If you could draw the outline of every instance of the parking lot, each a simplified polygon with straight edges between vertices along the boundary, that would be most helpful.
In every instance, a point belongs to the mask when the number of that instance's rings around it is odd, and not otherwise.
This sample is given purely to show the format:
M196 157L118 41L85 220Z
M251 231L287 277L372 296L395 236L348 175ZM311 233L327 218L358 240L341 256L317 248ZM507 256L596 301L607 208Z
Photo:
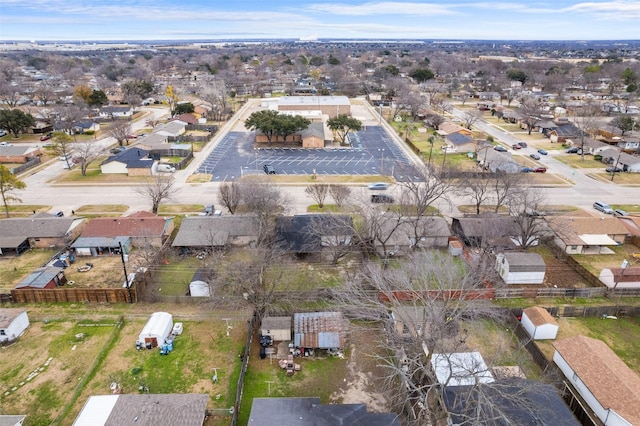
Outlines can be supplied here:
M268 164L275 168L276 174L291 175L308 175L312 174L327 175L391 175L400 181L413 179L411 162L403 151L385 132L381 126L368 126L356 133L350 134L351 148L334 148L314 149L292 148L262 148L254 149L254 134L250 132L229 132L212 151L199 167L197 173L212 174L212 181L234 180L246 174L263 173L263 165Z

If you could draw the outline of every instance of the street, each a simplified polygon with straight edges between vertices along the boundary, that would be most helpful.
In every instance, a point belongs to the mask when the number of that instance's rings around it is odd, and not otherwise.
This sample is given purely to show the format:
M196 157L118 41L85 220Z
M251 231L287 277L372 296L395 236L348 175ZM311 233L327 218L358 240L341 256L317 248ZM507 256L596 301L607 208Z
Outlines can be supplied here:
M52 210L61 210L67 215L82 205L105 204L123 204L129 206L129 212L151 209L150 203L137 192L135 185L53 184L56 176L64 171L62 162L55 158L49 166L35 173L22 177L28 188L18 194L24 204L50 205ZM551 155L541 157L540 163L552 171L574 182L574 186L540 186L549 205L572 205L590 209L594 201L600 200L610 204L640 205L640 187L625 187L609 181L598 181L584 174L581 169L574 169L558 161ZM174 174L177 190L172 202L180 204L203 204L217 203L217 195L220 182L188 183L187 179L203 167L204 163L225 139L230 131L236 131L241 128L239 120L251 105L249 101L218 132L202 152L196 153L194 161L184 170L178 171ZM385 173L391 174L396 162L388 157L399 158L405 165L407 160L416 161L415 156L404 146L400 145L400 137L391 133L389 138L394 140L394 149L375 155L378 151L368 151L373 159L369 163L373 170L383 167ZM290 213L304 213L313 201L304 193L304 185L281 185L290 200ZM516 137L484 122L477 122L475 126L509 147L518 141ZM453 203L439 202L438 206L445 215L458 214L456 205L469 204L468 200L461 199L454 194L450 194ZM365 184L352 185L353 192L364 199L368 197ZM167 113L163 110L152 108L148 109L155 121ZM104 138L97 141L104 147L114 144L113 138ZM146 119L132 123L134 131L144 127ZM245 166L253 169L256 165L249 155ZM529 147L521 151L525 155L536 150ZM389 135L390 126L383 122L382 126ZM219 156L218 163L229 161L223 156ZM369 124L378 124L368 115ZM241 174L240 166L236 164L237 176ZM454 109L453 114L463 114L458 110ZM281 161L268 160L279 165Z

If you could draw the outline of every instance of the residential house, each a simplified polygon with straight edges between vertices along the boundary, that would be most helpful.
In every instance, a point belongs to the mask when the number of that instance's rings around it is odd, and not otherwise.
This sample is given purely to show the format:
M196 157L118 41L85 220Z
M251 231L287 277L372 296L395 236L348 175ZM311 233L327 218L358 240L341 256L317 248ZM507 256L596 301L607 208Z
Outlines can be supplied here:
M547 132L546 135L553 142L561 143L565 143L569 140L578 140L581 136L584 133L579 129L572 123L568 122L564 122L556 124L558 125L553 129Z
M431 358L431 365L438 381L443 387L456 386L464 386L493 383L495 380L490 369L479 352L476 351L472 352L434 353Z
M477 102L477 109L478 109L482 111L488 111L496 107L496 103L491 100L480 100L482 101Z
M310 313L295 313L293 326L294 340L294 346L298 348L321 349L326 349L331 350L345 348L346 334L348 330L348 322L343 316L341 312L312 312Z
M443 391L442 399L445 409L449 414L448 425L453 426L467 425L476 423L488 426L517 425L562 426L577 426L581 425L564 402L557 389L552 385L519 378L510 378L488 385L484 384L464 386L448 386Z
M52 289L58 286L62 286L68 281L64 273L64 268L60 267L54 267L50 266L48 267L44 267L38 268L31 273L18 284L15 288L18 289Z
M353 234L353 222L351 216L341 215L311 214L279 217L276 218L275 237L276 243L281 249L301 255L319 255L324 247L350 246Z
M184 218L176 236L172 243L172 247L181 248L186 250L191 249L199 250L204 249L223 249L229 246L233 246L240 247L252 245L257 241L259 229L259 225L256 217L252 216L194 216Z
M621 216L617 218L626 228L631 240L631 243L635 244L636 246L640 246L640 216L634 215L628 216Z
M161 217L149 212L140 211L125 217L117 217L95 218L88 221L80 236L72 246L78 255L88 255L119 254L119 251L99 251L99 247L90 243L99 242L101 238L106 241L123 242L130 238L132 246L140 248L151 246L156 248L161 246L171 234L174 228L173 217Z
M23 334L30 324L26 309L22 308L0 308L0 343L11 342L19 338Z
M207 413L207 404L210 396L204 394L115 394L111 395L98 395L89 397L72 426L132 426L145 425L168 426L203 426Z
M470 137L473 137L473 132L470 130L451 121L444 121L438 125L438 129L437 133L445 137L452 134L457 133L463 134Z
M75 133L83 134L87 132L87 131L91 131L96 132L100 130L100 124L90 119L84 119L75 123L74 129L73 129Z
M602 157L602 162L609 165L620 168L625 172L640 173L640 157L626 153L617 148L611 148L599 152Z
M273 341L283 342L292 341L292 316L268 316L263 318L259 331L262 336L270 336Z
M516 221L512 216L500 216L493 214L482 214L465 217L452 218L452 233L459 238L468 246L476 246L487 245L491 247L516 247L521 245L520 240L520 230ZM537 239L537 235L531 237Z
M521 323L533 340L551 340L557 337L559 326L556 321L546 309L538 306L535 306L524 309L523 311Z
M134 111L133 107L129 106L103 106L99 112L99 116L103 118L109 119L120 118L128 118L133 116Z
M174 117L174 120L177 120L186 123L187 125L198 124L198 118L194 115L190 113L183 113L185 114L181 114Z
M570 215L558 216L547 222L555 234L555 244L568 254L609 254L614 253L607 246L615 246L624 243L626 237L628 233L627 229L617 218L608 216L595 217L590 215L585 216L578 212L575 212Z
M155 160L148 156L148 151L140 148L133 147L111 156L100 164L102 174L125 174L129 176L152 176L152 170Z
M519 252L504 252L496 255L495 269L506 284L542 284L545 277L546 265L541 255L537 253Z
M9 146L0 146L0 163L11 164L18 163L23 164L35 159L42 154L41 150L37 147L23 146L16 146L13 145Z
M306 424L311 425L334 426L350 425L357 426L400 426L401 422L394 413L368 413L366 404L320 404L320 397L295 398L253 398L248 424L252 425L271 426L296 425Z
M605 426L614 425L640 425L640 376L628 367L603 341L580 335L570 337L559 340L554 343L555 350L553 360L563 373L566 379Z
M445 143L448 150L456 152L475 152L477 147L475 140L470 136L463 133L457 132L445 136Z
M416 248L444 248L448 246L448 241L452 234L450 229L445 219L439 216L406 217L402 218L390 212L385 213L386 220L380 220L377 224L377 229L378 237L373 243L376 247L381 248L383 241L387 250L391 252L395 256L407 254Z
M479 153L477 158L478 162L483 168L485 170L489 170L494 173L500 172L509 173L520 173L521 165L514 160L511 152L500 152L484 147L482 153Z
M600 273L599 276L600 281L609 288L623 289L624 288L640 288L640 266L626 266L625 268L617 267L603 268Z
M600 153L605 150L610 149L610 145L609 145L604 142L594 139L585 137L583 145L581 139L566 141L571 146L577 147L583 150L585 154L595 155Z
M43 216L35 215L28 218L9 218L0 220L0 254L12 253L19 255L31 248L65 247L71 241L79 235L84 225L84 218L57 217L50 215Z
M159 125L152 129L152 133L157 134L168 137L176 138L185 133L187 124L186 122L179 120L174 120L167 123Z

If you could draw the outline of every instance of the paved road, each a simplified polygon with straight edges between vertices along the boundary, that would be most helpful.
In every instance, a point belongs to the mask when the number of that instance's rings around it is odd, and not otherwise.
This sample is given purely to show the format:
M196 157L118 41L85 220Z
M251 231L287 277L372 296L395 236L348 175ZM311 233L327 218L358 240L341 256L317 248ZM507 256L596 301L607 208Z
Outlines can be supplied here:
M95 204L124 204L130 207L129 211L146 210L150 208L149 202L137 193L134 186L84 185L75 185L56 186L49 183L54 177L63 172L61 161L54 160L50 167L35 174L23 177L28 186L26 191L21 191L18 195L26 204L50 205L53 210L61 210L68 214L82 205ZM550 155L542 160L543 164L555 173L561 174L576 184L570 187L542 187L549 204L573 205L590 209L594 200L598 199L611 204L640 204L640 187L621 187L614 183L597 181L584 174L580 169L573 169L555 159ZM196 158L187 169L175 173L177 193L174 197L174 203L193 204L216 204L219 182L211 182L195 184L185 182L215 150L231 130L242 133L238 118L247 111L248 103L236 116L222 127L212 142L206 146L204 151L196 154ZM314 202L304 193L304 186L283 186L283 190L290 198L290 213L299 213L306 212L306 207ZM485 131L504 143L510 146L516 137L486 124ZM377 167L382 155L376 156L378 147L374 144L368 144L368 155L372 156L371 167ZM355 193L365 201L369 195L364 184L352 186ZM455 211L446 202L441 202L438 207L447 214ZM243 166L255 168L256 162L248 155ZM387 152L385 147L384 169L394 165L387 158ZM453 204L468 204L468 201L460 200L452 193ZM232 172L228 176L236 176L242 172L237 164ZM366 132L380 132L375 130L372 122L368 122ZM413 161L411 155L405 151L404 157ZM225 157L220 157L219 164L229 160ZM134 129L145 124L141 122L134 125ZM155 111L154 115L162 112ZM395 193L392 187L390 192Z

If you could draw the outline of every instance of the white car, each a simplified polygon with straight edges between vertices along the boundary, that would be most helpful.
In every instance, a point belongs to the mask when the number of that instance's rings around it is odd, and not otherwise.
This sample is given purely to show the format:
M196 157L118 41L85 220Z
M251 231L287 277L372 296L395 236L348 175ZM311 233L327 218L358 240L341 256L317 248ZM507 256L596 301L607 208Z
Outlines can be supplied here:
M378 182L376 183L372 183L368 185L368 189L371 190L387 190L388 188L388 184L383 182Z
M0 146L11 146L13 145L7 142L0 142Z

